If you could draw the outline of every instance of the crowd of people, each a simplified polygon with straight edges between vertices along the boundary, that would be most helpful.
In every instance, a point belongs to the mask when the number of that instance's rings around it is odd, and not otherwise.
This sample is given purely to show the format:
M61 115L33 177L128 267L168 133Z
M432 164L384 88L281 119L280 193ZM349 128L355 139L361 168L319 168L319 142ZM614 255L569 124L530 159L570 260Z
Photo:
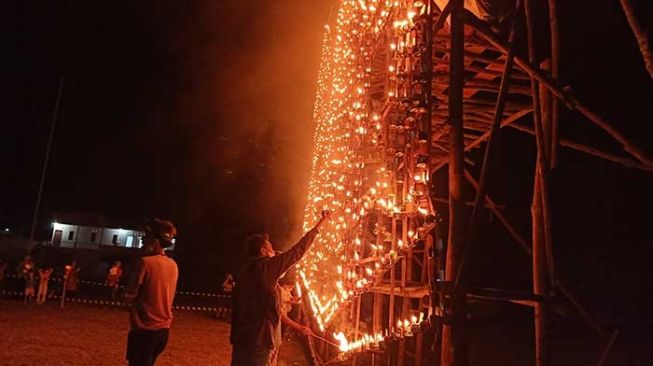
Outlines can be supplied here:
M23 292L24 302L35 302L40 305L46 302L48 296L52 294L54 290L49 284L53 276L54 268L49 265L37 266L30 255L26 255L18 264L15 271L15 276L18 280L15 289ZM73 296L78 287L79 281L79 267L74 260L71 263L64 266L63 271L64 274L62 280L65 285ZM7 262L0 263L0 285L4 284L9 276L7 272L8 266Z
M232 366L276 366L281 337L281 323L285 324L308 336L313 335L310 328L292 319L289 314L293 304L301 300L293 294L295 280L292 268L303 256L319 233L319 229L330 217L330 212L324 211L318 223L288 251L281 253L274 250L267 233L250 236L245 243L248 253L249 261L233 276L229 273L223 283L223 291L232 295L232 312L230 341L232 345ZM154 218L144 228L142 254L124 288L123 297L131 304L130 311L126 356L130 366L152 366L166 347L173 318L172 309L177 286L178 270L176 262L167 256L165 250L172 245L177 230L171 222ZM47 299L50 281L55 274L52 266L43 266L37 269L30 255L26 255L15 271L24 284L25 302L44 303ZM64 266L62 272L63 296L74 294L78 288L80 267L73 261ZM120 283L123 273L122 262L116 261L107 272L106 285L110 288L113 300L119 297ZM0 261L0 284L4 281L7 264Z
M8 263L4 261L0 261L0 285L3 289L6 281L9 277L17 279L14 289L23 294L24 302L28 303L35 302L40 305L46 302L48 297L56 294L60 296L65 292L65 297L74 297L79 289L81 268L75 260L72 261L60 267L59 271L55 272L55 268L51 265L45 265L37 266L31 255L26 255L18 264L15 269L15 276L11 276L8 270ZM120 281L123 273L121 261L116 261L110 268L108 272L105 284L112 290L111 296L114 301L118 298L118 292L120 288ZM50 286L50 280L56 280L61 285L57 287Z

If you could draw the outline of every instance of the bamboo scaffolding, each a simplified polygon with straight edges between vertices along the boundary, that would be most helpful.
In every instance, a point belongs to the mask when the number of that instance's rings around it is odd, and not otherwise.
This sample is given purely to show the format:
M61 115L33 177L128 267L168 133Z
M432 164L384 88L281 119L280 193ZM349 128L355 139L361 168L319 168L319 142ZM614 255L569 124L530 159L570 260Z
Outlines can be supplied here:
M594 329L605 338L605 332L599 324L554 274L548 184L548 174L556 165L560 145L633 168L653 172L653 162L606 121L583 105L567 89L556 84L559 77L559 40L555 0L549 0L549 30L551 34L551 63L535 67L532 0L524 0L529 57L527 62L514 54L515 18L506 45L486 25L464 10L463 0L450 0L438 15L433 12L434 3L428 1L410 33L421 41L414 45L414 53L402 53L397 64L402 74L390 77L382 60L391 60L389 51L376 52L387 44L382 36L375 38L376 48L370 63L373 67L371 93L375 102L384 103L382 122L389 118L397 119L391 127L405 128L428 136L428 172L429 176L448 164L449 199L428 196L431 207L435 203L448 203L449 215L447 245L436 250L430 228L418 247L404 248L386 274L378 276L374 285L365 289L373 294L372 329L374 333L394 326L397 317L405 318L425 308L424 301L428 295L433 314L444 315L440 341L440 364L444 366L465 366L466 362L465 300L506 302L535 308L536 365L547 365L549 355L546 329L549 305L554 289L567 298ZM466 218L472 231L482 205L492 212L515 240L531 256L533 273L533 293L516 293L462 288L461 279L473 236L466 237ZM537 150L531 207L532 239L527 241L509 220L503 210L487 193L490 159L498 130L508 126L535 136ZM558 132L558 100L578 111L620 143L625 151L633 157L621 157L578 143L560 138ZM412 179L416 164L415 136L389 141L387 127L382 132L384 146L396 145L389 155L396 153L403 155L394 176L395 197L403 206L408 196L406 182ZM397 254L399 241L409 243L408 230L425 222L421 215L402 210L389 219L378 214L376 244L383 245L391 240L390 249ZM408 343L402 336L396 347L381 358L376 351L370 353L372 365L383 365L387 355L387 365L422 365L424 349L421 333ZM487 140L478 183L464 167L465 153L481 146ZM349 318L355 321L355 336L359 337L362 299L359 295L350 307ZM440 269L444 269L444 283L454 284L453 291L436 290L434 284ZM473 202L463 201L463 175L476 191ZM404 121L411 102L423 110L414 115L413 126ZM535 120L532 128L515 123L529 114ZM450 15L450 34L437 34ZM353 365L366 362L368 355L358 354L352 358ZM369 257L354 263L358 265L375 262L379 257ZM463 28L465 22L477 32L466 36ZM606 354L614 342L614 333L605 349ZM393 99L385 97L393 89L397 96ZM473 207L468 217L465 205ZM376 163L386 156L371 159ZM388 317L383 313L388 305ZM386 36L392 32L385 28Z
M515 57L515 63L528 74L541 83L554 95L570 109L578 111L620 143L625 150L641 162L647 165L653 165L653 161L648 157L633 143L617 130L607 121L583 104L570 92L568 87L561 88L557 86L557 81L553 80L548 77L540 70L533 66L528 62L518 57ZM465 19L467 24L479 33L478 34L506 55L508 51L507 46L501 42L492 30L470 13L466 13Z

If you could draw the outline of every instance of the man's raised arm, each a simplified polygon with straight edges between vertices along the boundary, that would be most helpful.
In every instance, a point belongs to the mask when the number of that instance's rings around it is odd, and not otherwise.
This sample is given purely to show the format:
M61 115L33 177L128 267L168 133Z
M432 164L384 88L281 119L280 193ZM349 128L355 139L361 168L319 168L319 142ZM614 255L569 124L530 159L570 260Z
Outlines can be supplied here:
M328 220L330 220L330 211L323 211L320 219L316 225L310 230L291 248L287 251L271 258L267 261L263 268L264 274L263 278L267 281L274 283L292 266L301 259L312 243L319 232L319 228Z

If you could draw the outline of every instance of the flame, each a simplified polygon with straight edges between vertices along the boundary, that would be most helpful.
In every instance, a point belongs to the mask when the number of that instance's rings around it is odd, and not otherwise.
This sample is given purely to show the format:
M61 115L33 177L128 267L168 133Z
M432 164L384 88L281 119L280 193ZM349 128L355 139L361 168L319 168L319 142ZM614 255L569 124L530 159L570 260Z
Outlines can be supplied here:
M300 282L296 282L295 285L297 295L301 300L302 294Z
M373 345L378 346L379 343L385 339L385 338L381 332L376 333L371 335L365 334L359 339L353 342L349 342L343 332L339 332L333 334L334 339L339 342L339 350L342 352L347 352L358 351Z
M324 226L312 247L297 265L299 280L296 285L298 294L303 290L312 315L321 331L325 330L340 308L355 296L369 290L374 283L374 276L390 268L414 239L414 231L408 232L408 243L398 240L396 250L384 252L383 242L370 242L365 233L364 224L371 212L388 218L407 213L431 214L430 207L424 208L413 196L422 198L423 191L416 193L414 185L418 183L424 185L428 178L428 169L411 173L415 179L407 179L407 193L402 196L396 192L397 174L396 167L384 161L378 166L365 158L370 151L382 156L386 148L381 137L398 122L389 120L388 114L381 104L370 102L374 71L386 74L390 80L383 103L395 103L409 96L406 90L400 88L398 74L410 70L402 60L401 53L416 45L415 34L410 28L421 12L419 3L410 1L370 0L340 0L334 22L325 27L313 117L316 124L314 136L314 149L304 219L304 230L309 230L319 218L320 212L325 209L333 210L335 219L332 224ZM348 343L343 332L333 333L344 353L384 339L379 335L364 335L361 339ZM390 37L384 47L392 56L388 63L379 68L370 58L382 38ZM388 235L389 230L379 224L377 236Z

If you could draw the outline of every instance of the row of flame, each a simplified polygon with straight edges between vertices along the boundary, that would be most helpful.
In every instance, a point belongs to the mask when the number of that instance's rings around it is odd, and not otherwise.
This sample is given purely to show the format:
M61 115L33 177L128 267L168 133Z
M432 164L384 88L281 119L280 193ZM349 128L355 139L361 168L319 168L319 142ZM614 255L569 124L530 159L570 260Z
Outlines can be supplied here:
M373 166L365 159L371 149L383 156L384 147L377 138L388 125L383 116L383 109L371 102L368 93L371 86L373 53L379 41L388 35L384 31L390 25L391 40L389 47L393 58L386 71L395 83L387 88L386 97L388 103L397 101L392 98L405 97L409 92L407 88L400 90L397 75L410 67L398 60L406 58L404 50L415 45L414 18L424 10L423 1L355 0L341 0L333 26L325 26L321 63L318 75L318 89L314 110L314 119L317 125L314 137L315 151L312 164L308 198L305 212L304 229L308 230L323 209L331 209L335 214L334 223L324 228L311 249L297 266L301 284L305 288L310 307L320 330L324 331L340 307L355 295L363 292L374 284L376 278L393 265L401 251L414 244L418 237L417 230L410 228L408 235L391 243L389 248L381 241L366 244L364 222L372 210L387 217L414 212L423 215L433 214L431 207L416 201L422 192L416 192L415 187L418 183L425 186L429 176L426 168L410 173L412 187L399 199L394 192L397 179L395 172L389 165ZM370 335L348 344L343 332L334 334L346 351L379 340L380 335ZM381 236L382 226L379 222L376 235Z
M414 330L415 327L420 327L424 320L424 313L420 313L419 319L417 316L411 316L411 319L398 320L395 328L389 330L387 329L383 332L379 332L372 334L365 334L360 338L350 343L343 332L333 333L333 338L339 342L339 350L342 352L354 352L361 351L367 348L375 348L379 346L379 343L390 337L401 338L413 336L416 332Z

